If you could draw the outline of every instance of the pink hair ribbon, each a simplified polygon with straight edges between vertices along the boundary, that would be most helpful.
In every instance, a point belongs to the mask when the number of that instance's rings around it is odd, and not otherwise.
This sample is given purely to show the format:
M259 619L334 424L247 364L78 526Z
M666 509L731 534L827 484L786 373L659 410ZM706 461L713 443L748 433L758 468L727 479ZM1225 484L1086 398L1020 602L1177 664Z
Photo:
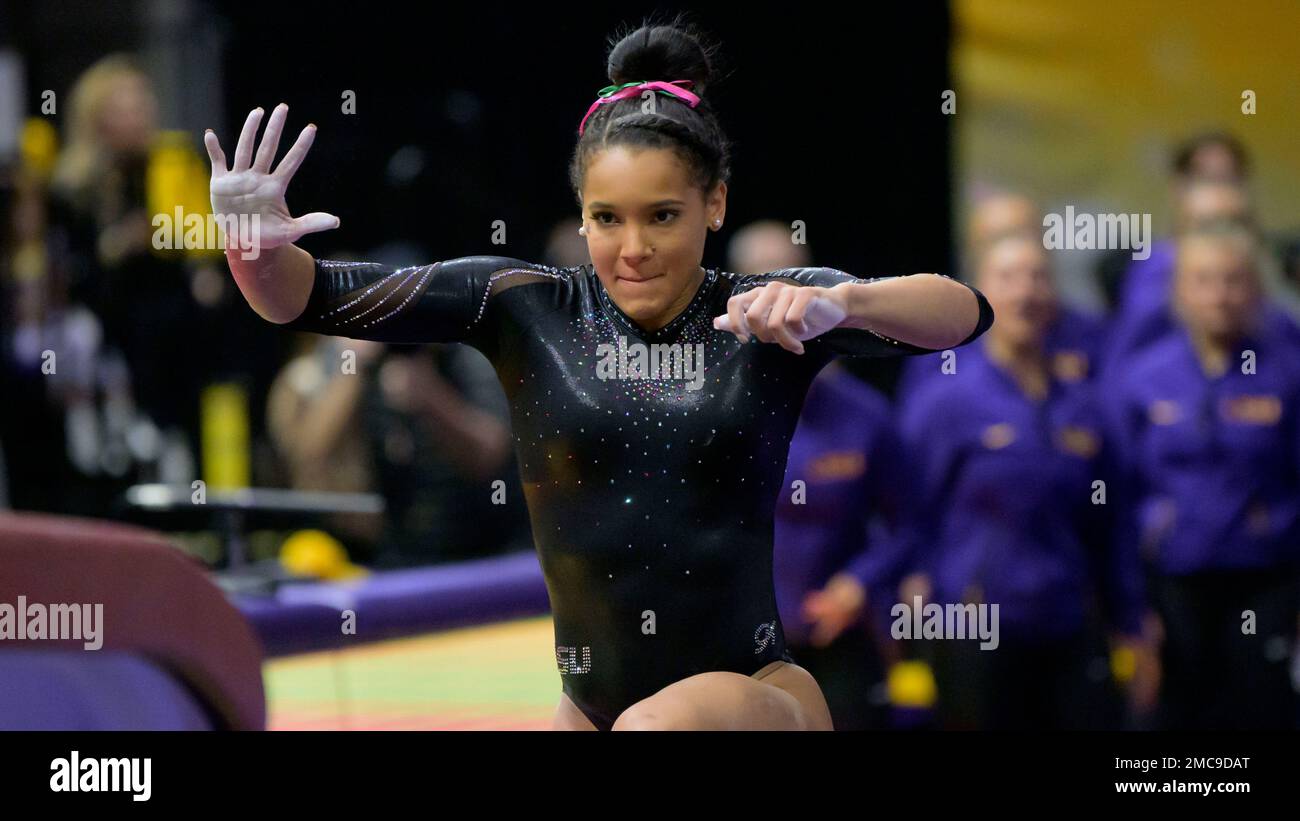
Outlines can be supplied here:
M590 106L579 127L579 136L583 133L587 119L602 105L615 102L628 97L638 96L643 89L649 89L680 98L693 108L699 104L701 97L679 86L684 85L694 85L692 80L678 80L668 82L662 81L636 82L608 86L600 90L598 99Z

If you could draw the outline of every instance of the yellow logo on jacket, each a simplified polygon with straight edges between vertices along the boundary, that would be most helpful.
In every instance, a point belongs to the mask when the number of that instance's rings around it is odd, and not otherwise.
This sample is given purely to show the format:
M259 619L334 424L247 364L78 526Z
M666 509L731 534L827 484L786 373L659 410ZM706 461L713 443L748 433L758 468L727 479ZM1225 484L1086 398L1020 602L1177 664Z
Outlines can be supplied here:
M1081 381L1087 377L1089 370L1089 359L1085 351L1069 349L1058 351L1052 356L1052 372L1059 381L1071 383Z
M855 478L863 474L866 469L866 460L864 454L854 451L833 451L822 454L811 461L809 468L811 478L815 481L835 481Z
M1272 395L1243 395L1222 399L1220 403L1221 414L1225 419L1251 425L1276 425L1282 416L1283 406L1279 397Z
M986 427L982 432L981 441L985 448L992 450L1004 448L1013 442L1016 437L1016 432L1014 427L1008 423L996 423Z
M1062 427L1057 433L1056 439L1058 448L1064 451L1086 459L1094 457L1100 449L1101 441L1099 436L1093 430L1083 427L1066 425Z

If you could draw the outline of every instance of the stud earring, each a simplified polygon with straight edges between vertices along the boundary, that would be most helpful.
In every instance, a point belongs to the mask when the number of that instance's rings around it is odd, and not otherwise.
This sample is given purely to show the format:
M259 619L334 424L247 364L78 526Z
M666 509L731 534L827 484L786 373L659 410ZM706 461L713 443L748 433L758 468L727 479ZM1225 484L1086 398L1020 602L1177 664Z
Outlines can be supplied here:
M585 226L578 228L578 233L583 236L586 236L587 232L586 233L586 228Z

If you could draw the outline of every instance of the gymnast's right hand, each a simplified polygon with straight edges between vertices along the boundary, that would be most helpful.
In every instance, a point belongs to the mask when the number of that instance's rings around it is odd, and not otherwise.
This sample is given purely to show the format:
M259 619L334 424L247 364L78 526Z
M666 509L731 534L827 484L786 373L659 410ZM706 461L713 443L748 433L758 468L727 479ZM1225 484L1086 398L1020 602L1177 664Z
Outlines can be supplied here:
M213 213L225 219L238 218L241 225L253 226L238 243L242 247L251 236L257 253L290 244L305 234L337 228L340 220L332 214L316 212L294 218L289 212L285 198L286 187L304 159L314 139L316 126L308 124L274 170L270 170L287 116L288 106L282 103L273 110L255 156L253 151L257 133L264 111L259 107L250 112L245 122L236 147L233 165L227 169L226 158L216 135L211 129L205 131L204 142L212 164L210 191ZM228 237L228 251L234 248L236 237Z

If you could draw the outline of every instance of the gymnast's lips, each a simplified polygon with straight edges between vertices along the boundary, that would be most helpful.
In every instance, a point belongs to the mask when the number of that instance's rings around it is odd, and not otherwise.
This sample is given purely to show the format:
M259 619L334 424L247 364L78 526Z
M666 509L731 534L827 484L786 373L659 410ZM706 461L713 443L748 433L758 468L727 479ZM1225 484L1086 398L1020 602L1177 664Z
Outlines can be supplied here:
M635 284L640 284L660 278L663 274L645 277L633 278L616 275L617 280L621 282Z

